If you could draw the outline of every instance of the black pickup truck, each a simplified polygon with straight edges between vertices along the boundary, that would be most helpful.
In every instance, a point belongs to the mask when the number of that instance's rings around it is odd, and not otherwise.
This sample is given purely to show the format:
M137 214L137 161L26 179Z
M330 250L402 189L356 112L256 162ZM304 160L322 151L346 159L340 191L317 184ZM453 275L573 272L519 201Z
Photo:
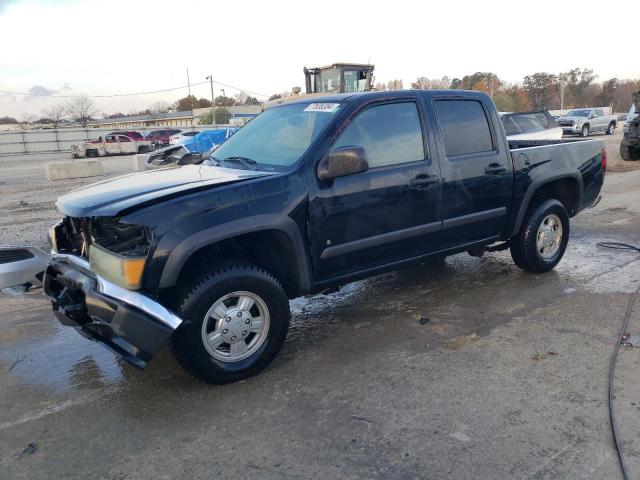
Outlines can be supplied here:
M467 251L473 255L509 247L515 264L527 271L541 274L553 268L562 259L569 237L569 218L598 200L606 169L606 154L602 140L508 142L491 98L476 91L413 91L373 92L302 99L271 108L259 115L200 163L133 174L81 188L58 199L57 207L65 218L50 231L52 252L43 282L58 320L112 349L133 365L144 367L168 339L181 366L197 377L210 383L225 383L245 378L263 369L281 348L291 320L288 299L325 290L430 257L440 257Z

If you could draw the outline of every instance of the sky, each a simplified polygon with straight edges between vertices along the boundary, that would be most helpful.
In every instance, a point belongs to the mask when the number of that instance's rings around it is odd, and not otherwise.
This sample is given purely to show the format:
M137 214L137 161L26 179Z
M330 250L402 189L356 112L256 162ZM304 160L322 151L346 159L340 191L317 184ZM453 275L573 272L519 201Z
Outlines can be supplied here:
M606 2L545 0L477 1L462 0L433 2L421 1L368 2L324 0L320 2L244 0L240 2L153 0L108 0L0 0L0 89L4 91L29 93L33 96L0 93L0 117L7 115L19 118L27 113L36 115L62 99L51 95L107 95L160 90L187 85L186 69L192 83L204 83L191 88L195 96L211 98L210 88L204 77L213 75L216 97L224 87L227 97L240 91L235 87L258 94L268 95L304 85L303 68L339 62L374 63L376 82L400 78L406 87L419 76L456 78L478 71L491 71L507 82L521 81L525 75L540 71L558 73L578 66L594 69L600 81L610 78L640 78L640 63L624 52L624 38L630 38L631 26L624 21L624 13L637 9L637 0L613 0ZM94 99L100 113L137 112L157 101L173 102L188 93L186 88L166 93Z

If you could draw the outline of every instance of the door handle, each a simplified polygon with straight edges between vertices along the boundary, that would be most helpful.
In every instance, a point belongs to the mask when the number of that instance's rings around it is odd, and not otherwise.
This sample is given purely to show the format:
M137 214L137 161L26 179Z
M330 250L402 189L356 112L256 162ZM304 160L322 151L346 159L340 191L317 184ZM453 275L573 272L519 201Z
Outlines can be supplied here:
M508 170L507 169L506 166L503 166L497 163L492 163L486 167L484 171L486 175L487 174L492 175L496 175L504 172Z
M423 190L427 189L430 185L435 184L439 182L439 178L436 176L428 175L420 175L410 180L410 188L414 190Z

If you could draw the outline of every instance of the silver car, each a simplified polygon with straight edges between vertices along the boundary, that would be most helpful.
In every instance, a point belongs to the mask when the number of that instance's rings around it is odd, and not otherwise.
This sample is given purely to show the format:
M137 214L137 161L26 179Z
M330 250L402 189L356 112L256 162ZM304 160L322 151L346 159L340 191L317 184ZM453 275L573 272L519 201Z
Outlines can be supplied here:
M601 132L611 135L614 133L617 125L617 117L614 115L605 115L602 108L583 108L571 110L565 115L561 117L557 120L558 125L562 128L565 134L577 134L583 137L587 137L590 133Z

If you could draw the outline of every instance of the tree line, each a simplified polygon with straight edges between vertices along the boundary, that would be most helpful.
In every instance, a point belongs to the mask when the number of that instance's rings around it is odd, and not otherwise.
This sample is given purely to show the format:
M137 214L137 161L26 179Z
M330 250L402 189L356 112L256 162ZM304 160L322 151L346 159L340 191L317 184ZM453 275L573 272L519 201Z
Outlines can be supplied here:
M478 72L458 78L451 79L446 76L439 79L430 79L426 77L418 77L410 86L414 89L462 89L483 91L492 97L499 111L551 110L575 108L590 106L611 106L613 112L625 112L629 110L633 93L640 90L640 80L624 80L613 78L600 82L596 82L597 76L593 70L585 68L575 68L565 72L555 74L544 72L538 72L525 76L521 83L506 83L493 72ZM402 81L395 80L386 84L376 84L377 89L386 90L396 90L399 81L402 89Z

